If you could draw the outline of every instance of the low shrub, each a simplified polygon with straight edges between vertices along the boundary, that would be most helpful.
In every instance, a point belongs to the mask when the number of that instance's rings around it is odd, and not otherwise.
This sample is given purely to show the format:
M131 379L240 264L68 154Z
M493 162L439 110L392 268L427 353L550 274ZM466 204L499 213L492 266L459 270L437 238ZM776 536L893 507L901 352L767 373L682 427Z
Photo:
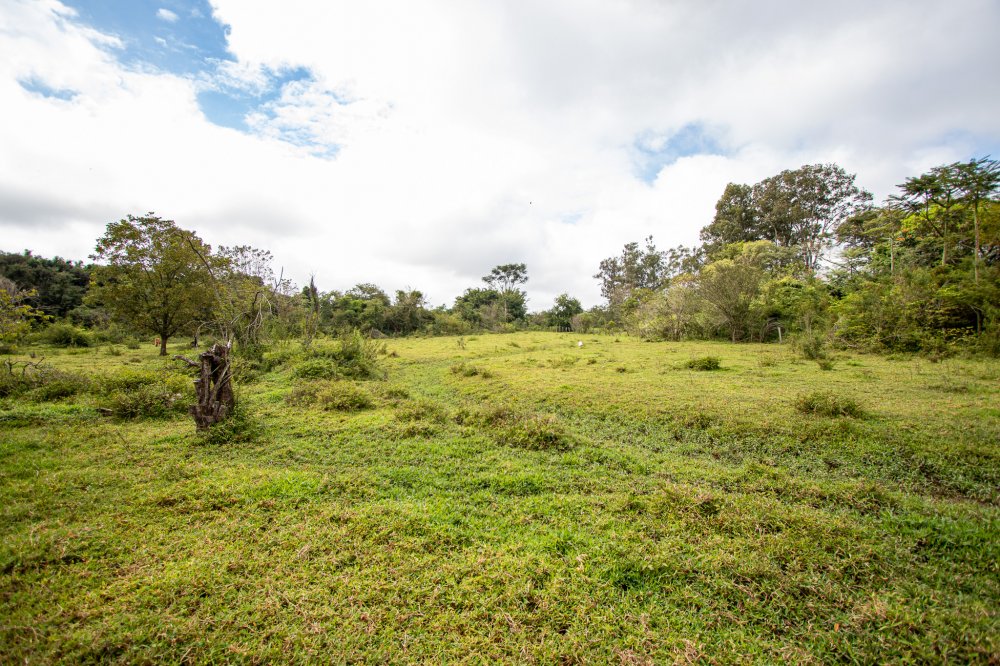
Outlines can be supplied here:
M264 372L269 372L284 366L293 360L299 357L300 353L295 349L291 347L282 347L276 349L264 352L261 356L260 363L260 369Z
M805 359L810 360L818 360L826 357L826 340L821 335L813 333L814 334L803 334L797 337L794 341L794 345Z
M450 371L454 374L466 377L480 376L485 379L493 378L493 375L490 371L471 364L468 364L463 361L462 362L455 364L450 367Z
M355 330L348 333L341 334L333 346L316 347L309 353L313 358L331 361L334 365L339 376L355 379L374 379L383 378L385 373L381 370L378 357L386 352L386 346L384 342L365 337L359 331Z
M89 347L92 343L91 335L86 331L67 323L56 323L51 325L42 331L41 336L42 341L57 347Z
M152 370L135 368L123 368L96 379L94 386L95 392L103 396L105 408L114 416L125 419L152 418L161 418L187 412L189 406L195 401L191 377L177 372Z
M0 365L0 397L16 396L26 394L29 399L40 402L58 400L91 390L92 383L89 377L80 373L63 371L46 366L41 363L7 361Z
M111 414L121 419L160 418L188 412L188 408L193 402L193 394L189 395L176 391L165 384L145 384L128 391L118 390L114 391L108 396L106 408L110 410Z
M815 391L810 393L799 396L795 402L796 409L802 413L833 417L845 416L856 417L863 415L863 410L857 401L852 398L836 395L832 393L823 391Z
M189 376L176 372L167 372L136 368L125 367L98 378L96 382L98 392L107 395L117 392L127 392L137 390L143 387L153 385L163 385L172 392L192 392L192 380Z
M427 400L418 399L405 403L398 408L395 414L397 420L409 422L412 421L428 421L440 423L447 421L448 417L448 413L446 409L437 403Z
M241 400L237 399L233 412L224 420L215 424L208 429L199 433L199 437L203 443L210 445L218 445L248 443L258 440L265 431L264 424L258 415Z
M505 407L496 407L479 410L461 410L455 419L459 424L476 426L486 430L498 443L531 450L551 450L564 451L573 448L578 442L578 438L564 427L553 414L524 413Z
M817 359L817 364L820 370L825 371L833 371L835 364L831 359L824 358L822 359Z
M330 360L322 358L311 358L296 364L293 370L293 374L296 378L314 380L323 379L335 379L338 375L338 370L336 365Z
M699 371L713 371L721 368L721 359L715 356L704 356L706 357L693 358L689 360L684 364L686 368Z
M92 380L84 374L59 371L44 372L39 376L35 387L28 392L27 397L36 401L45 402L58 400L89 392L92 386Z
M374 396L366 390L350 382L342 381L316 381L297 387L286 397L286 401L290 404L298 406L317 406L327 411L344 411L348 412L364 410L375 406Z

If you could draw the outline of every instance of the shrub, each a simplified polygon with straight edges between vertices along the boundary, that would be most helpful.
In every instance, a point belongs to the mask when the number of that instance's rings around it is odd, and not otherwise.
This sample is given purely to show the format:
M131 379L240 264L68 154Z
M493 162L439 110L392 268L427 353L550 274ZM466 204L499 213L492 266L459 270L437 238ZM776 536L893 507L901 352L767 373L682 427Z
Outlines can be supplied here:
M58 400L90 391L92 384L90 378L82 374L58 371L42 372L38 377L34 387L27 396L34 400L42 402Z
M378 356L386 353L385 343L365 337L355 330L349 333L342 334L334 346L314 347L309 353L309 359L298 366L311 362L320 362L328 364L324 367L333 368L333 373L321 370L319 363L314 368L322 374L303 378L325 378L330 379L338 376L355 379L375 379L384 378L385 374L380 368Z
M341 381L316 381L295 388L286 398L287 403L299 406L317 406L328 411L358 411L375 406L375 401L371 393L349 382Z
M826 340L820 335L814 333L812 334L803 334L796 339L794 344L804 358L810 360L818 360L826 357Z
M833 417L845 416L858 417L864 413L858 402L851 398L836 395L829 392L816 391L798 397L795 404L798 411L808 414Z
M186 401L184 394L173 390L165 384L146 384L129 391L118 390L111 393L108 399L108 408L114 416L125 419L152 418L161 418L180 413L186 413L191 402L190 396Z
M53 401L90 391L92 387L91 379L82 373L64 371L45 366L40 362L28 362L6 361L0 364L0 397L4 397L27 394L30 399L37 401Z
M333 382L317 394L317 403L326 411L359 411L375 407L375 402L371 394L362 388L348 382Z
M225 420L218 422L205 431L199 432L199 437L203 443L211 445L220 445L253 442L260 438L265 429L260 417L238 399L234 409Z
M336 366L332 361L322 358L312 358L301 362L296 365L293 371L293 376L303 379L332 379L338 376L338 370Z
M42 340L54 346L63 347L89 347L92 342L90 334L84 330L67 323L57 323L49 326L43 331L41 336Z
M448 418L448 414L445 408L438 404L427 400L414 400L400 406L395 415L396 419L400 421L429 421L441 423L445 422Z
M124 368L99 378L96 382L96 391L105 396L105 405L112 415L125 419L146 418L160 418L180 413L186 413L193 400L192 380L189 376L179 373L133 368Z
M485 379L489 379L493 376L490 371L470 364L466 364L464 361L451 366L450 370L453 374L457 374L461 376L468 377L479 376Z
M185 392L191 390L191 378L186 375L174 372L158 372L153 370L134 368L123 368L97 379L98 392L109 395L115 392L126 392L138 390L145 386L156 385L163 385L172 392Z
M483 410L471 411L463 410L455 417L459 424L478 426L488 431L494 439L503 444L531 450L567 450L578 444L578 438L567 430L554 415L544 414L522 413L506 407L496 407Z
M703 357L695 358L689 360L685 363L685 367L693 370L702 371L713 371L721 368L721 361L718 357L712 356L707 356Z
M299 352L291 347L284 347L265 352L261 355L260 368L263 372L269 372L285 365L299 356Z
M820 370L826 371L830 371L834 369L834 363L832 360L823 358L824 359L817 359L817 364Z

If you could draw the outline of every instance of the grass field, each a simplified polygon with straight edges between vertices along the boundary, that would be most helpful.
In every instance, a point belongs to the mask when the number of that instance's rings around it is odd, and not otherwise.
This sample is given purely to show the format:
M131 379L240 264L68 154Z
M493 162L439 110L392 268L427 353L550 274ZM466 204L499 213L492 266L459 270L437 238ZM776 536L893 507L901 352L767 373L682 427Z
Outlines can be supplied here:
M1000 657L1000 362L840 355L824 368L780 346L645 342L625 337L523 334L387 341L384 379L362 381L307 379L323 368L280 349L239 393L247 415L224 444L197 437L182 401L150 419L148 405L186 385L177 363L158 359L154 349L35 350L67 375L62 388L35 387L0 400L0 663L98 662L739 663L998 663ZM721 361L717 370L690 369L688 362L711 356Z

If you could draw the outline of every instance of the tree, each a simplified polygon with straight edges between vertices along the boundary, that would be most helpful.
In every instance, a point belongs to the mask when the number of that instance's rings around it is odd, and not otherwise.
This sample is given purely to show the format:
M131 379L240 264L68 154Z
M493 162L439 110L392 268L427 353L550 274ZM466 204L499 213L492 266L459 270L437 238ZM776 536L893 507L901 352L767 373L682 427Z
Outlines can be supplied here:
M421 329L426 324L434 318L426 308L426 301L424 295L418 290L396 290L394 303L388 311L385 319L387 328L395 334L405 335Z
M729 244L758 240L768 240L779 246L796 248L806 272L814 273L835 239L835 230L848 218L866 208L871 200L871 194L855 185L855 177L834 164L815 164L781 172L752 186L729 184L716 206L716 215L712 223L702 229L701 237L710 253Z
M140 330L156 334L160 341L160 355L166 355L167 340L188 328L213 308L216 296L210 272L204 260L212 261L210 248L192 232L180 228L173 222L150 213L142 217L133 216L108 224L105 234L98 240L92 259L102 263L94 268L93 281L89 299L102 304L118 319Z
M469 288L461 296L457 297L452 312L474 326L494 330L511 320L519 320L524 318L526 314L526 305L524 292L517 290L510 291L506 296L495 289L487 289Z
M974 226L974 255L973 262L975 283L979 284L981 256L981 215L983 203L995 195L1000 185L1000 161L985 158L973 159L966 163L956 163L950 166L954 180L964 204L972 210Z
M719 249L731 243L759 240L760 233L758 220L760 216L755 206L752 186L743 184L729 183L716 204L716 212L712 222L701 230L700 237L703 242L706 253L711 256Z
M36 256L26 249L22 254L12 253L0 253L0 275L13 281L21 290L35 292L28 300L32 306L51 316L62 318L81 305L88 286L90 269L79 262L67 261L57 256L51 259Z
M510 317L512 306L516 306L515 301L519 301L523 304L526 298L524 292L517 289L518 285L525 284L528 280L526 264L522 263L513 263L495 266L488 275L481 278L491 289L500 293L504 324L514 319L521 319L524 315L523 311L519 316Z
M578 299L570 297L566 292L556 297L553 308L547 313L548 325L553 327L562 328L567 328L571 327L573 317L583 312L583 308Z
M763 281L768 273L767 269L775 263L775 257L781 255L781 249L766 240L732 245L728 249L732 258L726 257L710 263L703 268L697 278L697 288L700 296L721 320L723 326L729 330L731 341L735 342L752 336L755 318L755 302L760 292Z
M630 242L625 245L620 256L606 258L600 262L599 272L593 276L601 282L601 294L607 299L612 310L616 310L639 289L657 290L666 284L671 275L667 255L657 249L653 241L653 236L645 238L645 249L640 248L638 243Z
M25 302L35 294L31 291L26 291L18 289L17 285L10 279L0 276L0 345L7 345L15 343L29 331L33 320L43 320L47 318L45 314Z

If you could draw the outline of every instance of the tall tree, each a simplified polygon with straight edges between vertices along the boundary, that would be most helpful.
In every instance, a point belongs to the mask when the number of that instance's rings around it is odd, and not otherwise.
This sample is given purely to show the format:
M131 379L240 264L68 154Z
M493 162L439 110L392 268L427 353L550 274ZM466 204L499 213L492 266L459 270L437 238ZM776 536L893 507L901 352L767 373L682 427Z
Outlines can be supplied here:
M0 253L0 274L14 282L21 290L34 292L27 302L33 306L51 316L64 317L82 304L89 281L89 267L84 266L78 261L74 262L65 260L57 256L51 259L37 256L26 250L22 253Z
M702 230L701 237L712 255L727 244L757 240L768 240L779 246L796 248L806 272L814 273L834 242L836 230L845 220L870 206L871 194L855 185L855 177L834 164L816 164L783 171L752 186L729 184L717 204L714 221Z
M583 312L582 306L579 300L569 296L566 292L556 297L553 307L547 314L548 325L560 328L570 328L573 317Z
M526 295L516 287L528 282L526 263L512 263L495 266L489 274L481 279L491 288L501 294L504 324L519 317L511 317L512 302L517 301L524 302Z
M653 236L645 238L645 248L641 248L637 242L626 243L620 256L606 258L600 262L598 273L593 276L601 282L601 293L608 301L611 308L615 311L639 289L655 290L664 286L671 276L671 264L666 253L658 250L654 244Z
M974 227L974 253L973 262L975 283L979 284L981 256L981 215L983 203L995 195L1000 185L1000 161L994 160L984 157L964 163L956 163L950 166L952 176L963 202L972 212Z
M115 317L140 330L156 334L160 341L160 354L165 356L168 339L192 327L193 322L203 317L215 302L216 295L211 276L204 259L211 257L210 248L192 232L180 228L173 222L150 213L141 217L133 216L108 224L105 233L97 242L95 254L90 257L100 263L94 269L92 286L89 298L104 305Z

